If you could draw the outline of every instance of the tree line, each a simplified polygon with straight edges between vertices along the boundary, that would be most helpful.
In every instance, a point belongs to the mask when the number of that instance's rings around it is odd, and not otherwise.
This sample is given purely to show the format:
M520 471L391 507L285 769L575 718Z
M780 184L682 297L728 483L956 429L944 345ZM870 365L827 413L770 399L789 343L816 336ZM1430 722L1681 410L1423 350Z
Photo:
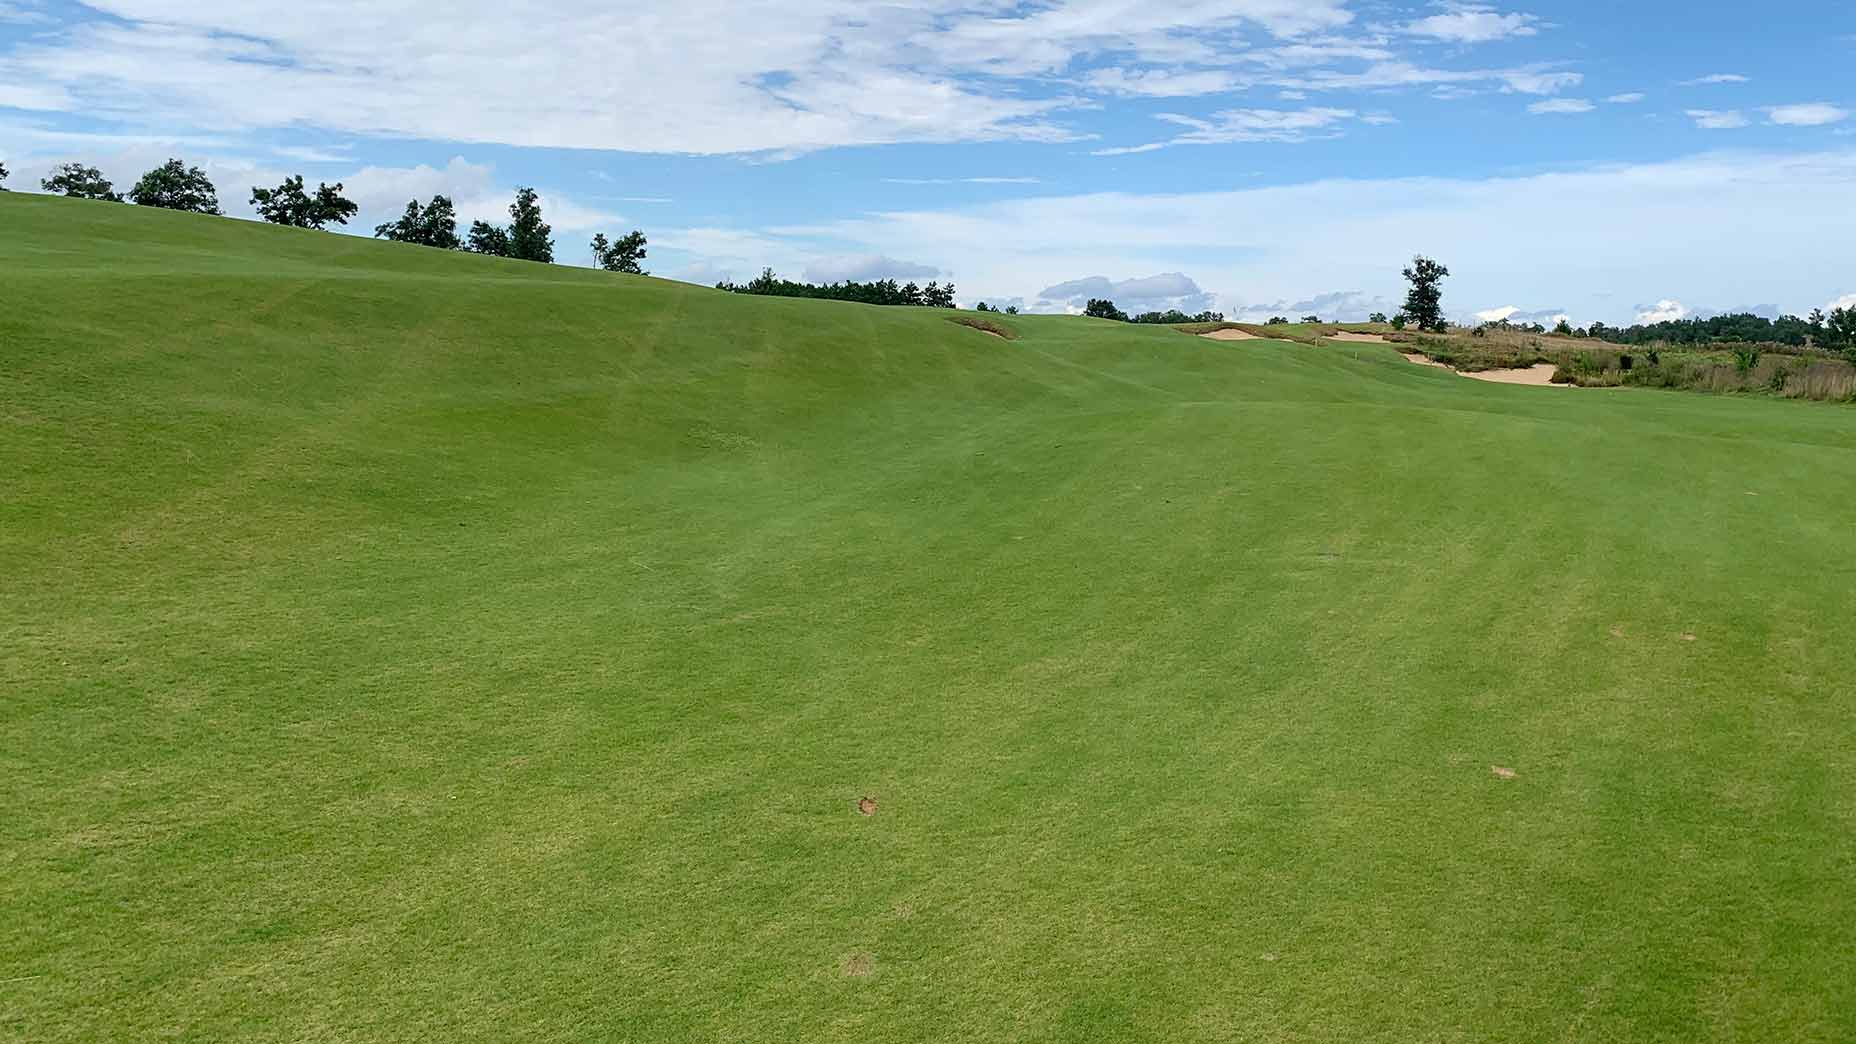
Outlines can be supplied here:
M824 284L800 282L779 277L771 268L766 268L759 276L744 285L725 280L716 284L716 289L734 293L767 296L835 300L887 306L906 306L955 309L955 286L951 282L945 285L932 281L923 288L912 281L900 285L892 279L863 282L848 280Z
M1815 309L1806 317L1784 315L1775 320L1749 313L1728 314L1702 319L1670 320L1621 328L1595 322L1584 332L1588 336L1612 343L1635 346L1662 344L1690 346L1737 343L1776 344L1794 347L1812 346L1847 351L1856 350L1856 307L1839 307L1826 314L1822 309Z
M399 219L376 226L375 237L449 250L464 250L487 255L547 263L554 261L554 240L534 188L520 187L509 209L511 220L507 226L474 220L465 238L459 238L454 203L445 195L435 195L425 206L412 199ZM216 186L202 169L171 159L141 176L125 197L99 169L78 163L64 163L40 183L45 191L70 197L116 202L221 216ZM275 188L252 187L250 203L265 222L292 227L323 230L332 225L344 225L359 212L359 205L342 195L343 184L321 184L311 193L301 175L291 175ZM609 271L644 275L647 238L635 229L614 242L599 232L589 244L597 265ZM4 165L0 165L0 184L8 176Z
M1151 311L1131 316L1117 307L1111 299L1088 299L1083 315L1134 324L1175 325L1198 323L1222 322L1226 318L1223 313L1208 311L1190 315L1174 308L1166 311Z

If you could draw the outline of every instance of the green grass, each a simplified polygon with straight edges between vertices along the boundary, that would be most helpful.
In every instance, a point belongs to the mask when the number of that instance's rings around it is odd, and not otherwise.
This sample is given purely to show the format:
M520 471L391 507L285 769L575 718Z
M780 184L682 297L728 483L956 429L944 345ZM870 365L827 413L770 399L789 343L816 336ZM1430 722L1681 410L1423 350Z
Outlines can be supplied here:
M1403 362L1389 347L1207 342L1170 329L1019 315L1009 343L925 311L762 298L106 204L5 195L0 220L0 1038L22 1041L1371 1041L1852 1040L1856 1030L1856 748L1856 412L1847 407L1634 390L1598 394L1487 385Z

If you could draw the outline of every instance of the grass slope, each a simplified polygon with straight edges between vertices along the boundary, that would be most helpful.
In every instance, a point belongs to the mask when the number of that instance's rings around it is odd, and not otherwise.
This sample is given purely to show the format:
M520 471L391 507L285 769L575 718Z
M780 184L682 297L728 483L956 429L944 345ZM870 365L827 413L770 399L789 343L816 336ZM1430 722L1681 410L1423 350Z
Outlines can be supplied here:
M0 195L0 577L0 1035L12 1040L1541 1041L1856 1039L1856 540L1856 412L1838 407L1639 391L1588 393L1489 386L1405 363L1389 348L1214 343L1171 331L1057 317L998 318L1019 336L1006 342L925 311L769 299L120 206Z

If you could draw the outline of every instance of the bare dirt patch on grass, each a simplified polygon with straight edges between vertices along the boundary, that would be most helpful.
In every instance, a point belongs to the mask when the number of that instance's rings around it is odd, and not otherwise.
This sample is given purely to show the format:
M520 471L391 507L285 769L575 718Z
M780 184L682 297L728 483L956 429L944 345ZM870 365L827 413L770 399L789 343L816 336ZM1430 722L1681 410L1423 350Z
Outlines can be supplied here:
M1326 339L1340 342L1355 343L1386 344L1390 343L1383 335L1342 331L1328 335Z

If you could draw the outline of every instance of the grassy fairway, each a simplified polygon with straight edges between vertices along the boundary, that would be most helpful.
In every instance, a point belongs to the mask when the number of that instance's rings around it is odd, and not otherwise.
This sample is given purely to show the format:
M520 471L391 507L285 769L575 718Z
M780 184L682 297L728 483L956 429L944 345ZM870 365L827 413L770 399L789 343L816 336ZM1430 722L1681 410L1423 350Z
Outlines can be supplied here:
M0 195L0 1038L23 1041L1349 1041L1852 1040L1856 1025L1856 410L1641 390L1598 392L1489 386L1404 362L1389 348L1210 342L1165 329L1021 316L1009 343L922 311L739 297L686 286L102 204Z

